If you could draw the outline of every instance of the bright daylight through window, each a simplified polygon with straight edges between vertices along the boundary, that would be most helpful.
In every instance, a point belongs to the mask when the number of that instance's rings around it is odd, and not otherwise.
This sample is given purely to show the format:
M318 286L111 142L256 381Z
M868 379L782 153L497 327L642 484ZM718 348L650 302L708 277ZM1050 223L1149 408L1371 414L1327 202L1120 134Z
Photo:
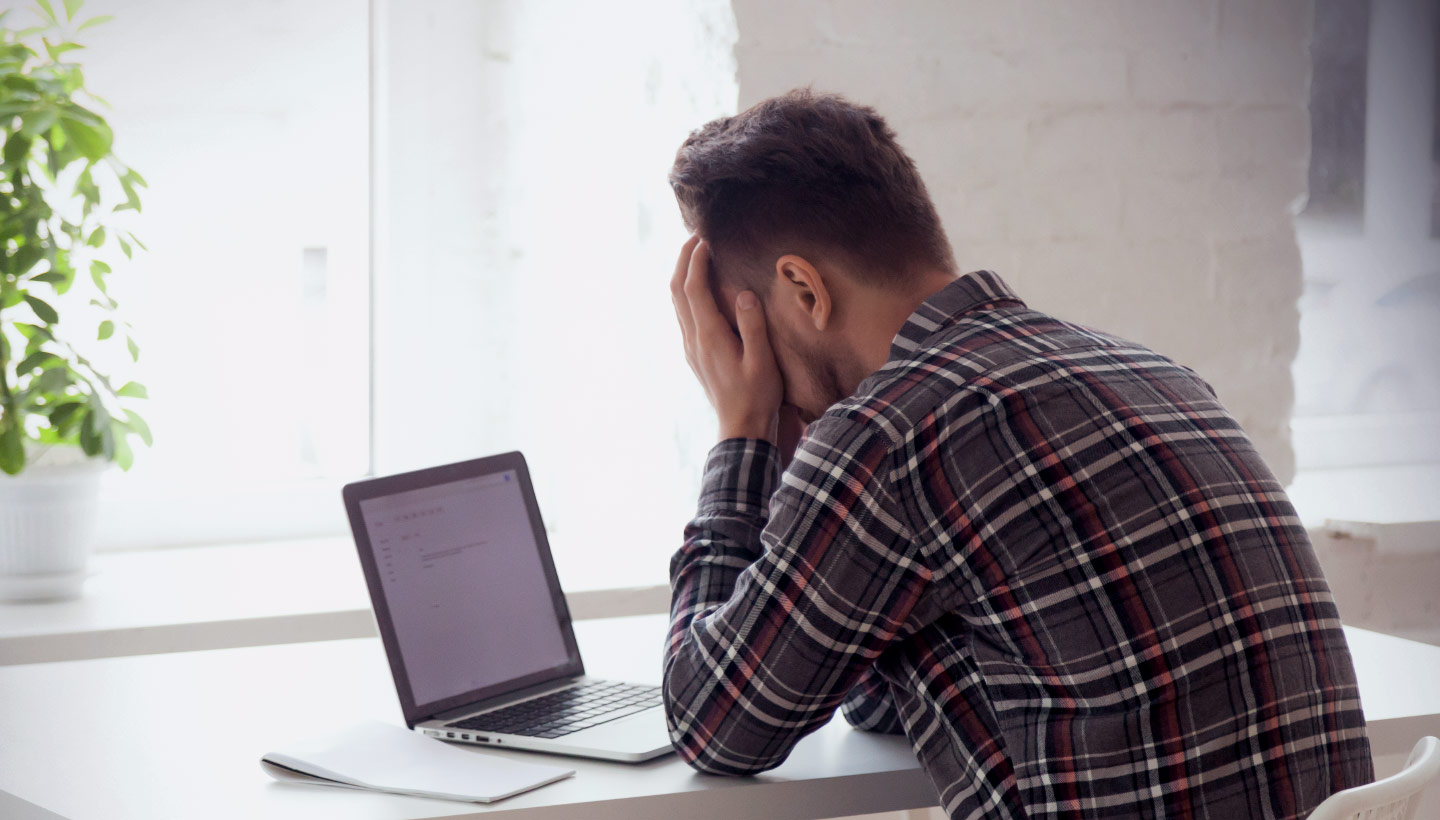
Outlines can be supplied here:
M336 504L334 480L360 475L368 468L367 342L367 26L364 0L295 4L282 15L257 15L246 3L90 0L88 14L114 14L114 20L85 32L84 67L93 87L109 102L118 155L145 174L150 186L136 230L149 244L115 279L133 284L123 300L144 349L140 370L152 396L145 411L156 436L154 448L139 453L132 473L110 476L101 547L232 540L312 530L324 519L284 502L320 482L327 492L312 497Z
M124 298L146 352L141 373L152 397L147 415L157 439L129 474L110 478L102 549L344 533L338 485L372 471L384 474L516 449L527 453L564 580L587 587L659 582L694 505L700 465L714 435L714 418L684 364L665 283L684 234L665 175L687 131L734 108L733 20L726 2L642 3L647 26L579 2L408 4L339 0L292 5L280 16L214 0L89 0L87 11L116 18L86 34L85 71L111 104L117 151L150 182L139 230L151 248L116 278L137 283ZM637 563L618 565L601 553L624 547Z
M1301 301L1301 345L1295 365L1295 444L1299 474L1292 494L1334 518L1429 520L1440 513L1431 488L1440 471L1440 156L1440 23L1427 24L1424 2L1382 3L1322 0L1315 7L1310 114L1312 139L1308 204L1295 223L1305 271L1305 291ZM1356 483L1371 491L1355 493Z

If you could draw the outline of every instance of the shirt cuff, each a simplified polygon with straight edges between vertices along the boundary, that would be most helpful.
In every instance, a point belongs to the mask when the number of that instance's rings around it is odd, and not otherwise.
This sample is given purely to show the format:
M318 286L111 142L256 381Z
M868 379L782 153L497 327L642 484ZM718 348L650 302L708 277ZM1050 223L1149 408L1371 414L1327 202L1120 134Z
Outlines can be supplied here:
M699 511L700 516L719 514L739 514L763 520L767 518L769 501L779 479L779 448L764 439L732 438L720 442L709 452L703 474Z

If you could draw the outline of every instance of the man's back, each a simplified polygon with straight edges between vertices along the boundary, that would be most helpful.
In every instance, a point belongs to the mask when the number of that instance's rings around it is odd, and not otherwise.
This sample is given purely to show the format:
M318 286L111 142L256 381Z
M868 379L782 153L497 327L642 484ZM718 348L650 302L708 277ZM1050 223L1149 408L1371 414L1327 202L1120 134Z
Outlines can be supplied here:
M890 361L812 426L769 504L759 560L742 573L718 544L749 538L718 504L696 520L674 566L676 627L667 656L667 692L678 747L692 763L722 771L773 765L799 736L817 727L843 684L847 717L867 729L905 730L952 817L1302 817L1329 794L1373 778L1354 673L1328 587L1290 503L1239 427L1198 377L1149 350L1030 311L991 273L966 275L924 303L896 337ZM712 500L725 493L719 473L776 456L760 446L725 455L725 442L706 472ZM817 645L844 661L819 659Z
M963 733L964 715L1000 735L1024 805L1035 815L1063 814L1073 805L1081 816L1256 816L1254 805L1277 817L1301 816L1336 789L1369 781L1371 772L1354 674L1335 607L1306 535L1279 485L1232 418L1198 377L1146 349L1061 322L1006 300L989 300L993 308L957 316L865 385L856 401L836 412L885 416L912 460L894 489L920 530L921 553L932 571L934 620L883 654L877 667L891 684L906 723L922 726L931 711L964 690L965 705L943 722ZM918 750L932 772L953 771L949 788L962 793L987 762L954 759L953 742L935 735ZM974 669L972 680L937 682L926 674L939 666ZM934 659L936 647L953 647L953 657Z

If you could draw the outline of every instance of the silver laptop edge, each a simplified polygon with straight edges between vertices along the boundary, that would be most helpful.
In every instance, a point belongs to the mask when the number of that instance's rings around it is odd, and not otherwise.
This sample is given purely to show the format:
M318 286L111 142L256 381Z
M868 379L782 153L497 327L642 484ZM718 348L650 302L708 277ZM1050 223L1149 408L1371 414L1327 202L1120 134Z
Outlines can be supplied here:
M662 707L656 706L552 738L455 727L451 724L588 683L605 682L586 676L523 455L514 452L396 475L358 481L344 487L344 501L406 724L419 733L453 742L627 762L643 762L672 751Z

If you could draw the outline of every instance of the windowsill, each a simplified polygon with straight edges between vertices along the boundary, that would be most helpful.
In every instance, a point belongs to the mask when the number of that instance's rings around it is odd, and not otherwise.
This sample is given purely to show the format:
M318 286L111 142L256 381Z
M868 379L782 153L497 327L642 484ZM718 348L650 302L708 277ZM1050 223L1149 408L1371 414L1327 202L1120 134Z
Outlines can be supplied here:
M364 580L348 536L258 543L101 553L93 558L84 597L73 602L0 604L0 665L364 637L376 634ZM1440 485L1440 465L1305 472L1289 490L1311 535L1348 624L1435 642L1440 639L1440 615L1430 593L1440 578L1440 514L1434 489ZM631 568L609 564L572 580L561 567L561 579L575 620L666 612L670 592L656 569L651 584L625 587L635 577ZM1434 541L1433 549L1416 549L1416 535ZM1372 492L1356 494L1357 485ZM1376 585L1388 591L1377 597Z
M1401 464L1386 466L1357 466L1317 469L1301 469L1286 491L1303 523L1310 528L1320 527L1328 521L1347 522L1363 522L1382 525L1440 521L1440 463L1425 464Z
M75 601L0 604L0 665L363 637L377 634L367 593L352 542L346 537L247 544L103 553L93 557L84 596ZM597 588L566 582L567 602L575 620L663 612L668 608L669 587L658 585L624 588Z

